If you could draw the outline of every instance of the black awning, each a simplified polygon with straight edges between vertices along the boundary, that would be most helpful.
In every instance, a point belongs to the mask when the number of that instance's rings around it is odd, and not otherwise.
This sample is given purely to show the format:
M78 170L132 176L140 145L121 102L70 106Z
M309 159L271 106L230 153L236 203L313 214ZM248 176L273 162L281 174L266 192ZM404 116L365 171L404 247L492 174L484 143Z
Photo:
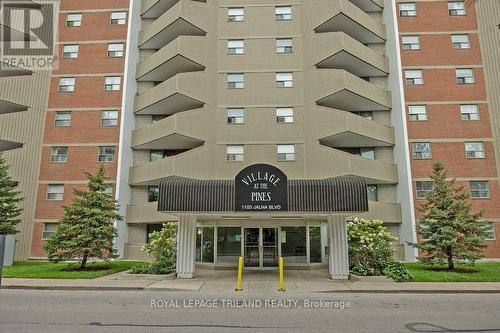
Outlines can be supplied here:
M366 181L360 177L343 176L325 179L313 180L288 180L288 207L287 211L292 212L368 212L367 186ZM174 176L162 179L159 186L158 211L167 212L235 212L235 180L199 180Z

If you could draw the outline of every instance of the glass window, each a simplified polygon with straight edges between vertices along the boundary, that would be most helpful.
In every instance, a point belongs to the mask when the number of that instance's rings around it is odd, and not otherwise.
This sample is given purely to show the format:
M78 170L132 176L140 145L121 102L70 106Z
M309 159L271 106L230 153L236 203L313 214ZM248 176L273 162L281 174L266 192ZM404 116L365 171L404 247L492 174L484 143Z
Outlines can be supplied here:
M62 163L67 162L68 154L68 147L66 146L60 146L56 147L52 147L51 150L50 161L56 163Z
M460 109L461 119L464 120L479 120L480 118L479 110L478 109L478 105L460 105Z
M233 74L227 74L227 78L228 86L229 89L240 89L244 88L244 74L242 73L235 73Z
M105 91L119 91L121 86L121 77L119 76L108 76L106 77L105 78Z
M69 127L71 124L71 112L56 112L55 115L55 126L58 127Z
M244 116L245 112L246 111L242 108L231 108L227 109L227 123L230 124L243 124L245 120Z
M473 69L456 69L456 80L458 84L471 84L475 83L474 73Z
M73 77L61 77L59 80L59 91L62 92L73 92L75 89L75 78Z
M363 157L368 159L375 160L375 148L373 147L363 147L359 148L359 156Z
M279 88L286 87L293 87L293 74L291 73L276 73L276 81L277 87L281 87Z
M468 159L472 159L485 158L485 155L484 146L483 142L465 142L465 146L466 156Z
M228 50L228 54L232 55L239 54L244 54L244 40L228 40L227 44Z
M425 142L418 142L416 143L412 143L413 158L416 159L431 159L432 157L431 147L431 143Z
M42 240L46 240L48 239L57 231L58 223L44 223L44 229L42 235Z
M281 227L281 252L285 262L288 263L307 263L306 238L306 226L301 226L299 227Z
M79 49L79 45L77 44L73 44L71 45L64 45L63 47L63 51L62 58L78 58Z
M227 160L230 161L243 161L244 159L244 146L242 145L228 145L227 148Z
M123 43L111 43L113 44L108 44L108 48L107 53L108 57L123 57L124 45Z
M494 222L488 222L490 221L486 222L486 230L485 230L487 235L485 239L488 240L494 240L496 239L495 224Z
M291 161L295 160L295 146L293 145L277 145L277 157L278 161Z
M431 181L416 181L416 196L418 199L422 199L426 198L427 194L432 192L433 190L433 182Z
M152 115L152 123L154 123L162 120L163 119L164 119L168 116L166 115Z
M367 184L367 189L368 201L378 201L378 186L375 184L369 184L368 186Z
M47 187L47 197L46 195L47 200L63 200L64 194L64 185L62 184L48 184Z
M356 115L357 113L357 115L369 120L373 120L373 112L371 111L361 111L359 112L355 112Z
M449 15L452 16L462 16L466 15L466 12L465 5L464 1L449 1L448 3L448 7Z
M116 126L118 123L118 111L114 110L112 111L102 111L101 114L101 126Z
M402 36L402 46L404 50L416 50L420 49L420 45L419 36Z
M196 261L199 262L214 263L214 227L196 227L197 234L196 243Z
M126 19L127 13L125 12L112 12L111 15L111 19L110 23L113 25L125 25L126 23Z
M291 20L292 18L292 7L290 6L276 6L275 9L276 20L281 21L287 20Z
M276 111L277 123L293 123L294 121L294 109L290 107L284 107L280 108L276 108Z
M400 16L417 16L416 3L412 2L409 2L407 3L399 3L399 8Z
M102 146L100 147L99 148L98 157L98 161L101 162L113 162L115 157L115 147L111 146Z
M469 183L471 195L472 198L489 198L490 196L489 184L488 181L470 181Z
M293 47L292 43L293 43L292 39L291 38L288 38L284 39L276 39L276 52L279 53L292 53Z
M150 153L150 161L157 161L162 159L165 158L165 151L163 150L151 150Z
M159 189L157 185L150 185L152 186L148 186L148 202L154 202L158 201Z
M469 35L452 35L451 37L452 43L452 47L455 49L469 49L470 47Z
M67 15L66 22L66 26L69 27L77 27L81 26L82 18L82 14L80 13L70 13Z
M244 21L244 8L238 7L240 8L228 8L228 21L233 22L239 22Z
M238 257L241 256L241 227L217 227L217 263L238 263Z
M149 243L150 241L150 236L153 232L157 231L158 232L162 230L163 228L163 224L147 224L147 230L146 239L146 243Z
M409 107L408 105L409 119L411 121L425 121L429 118L427 118L426 106L424 105L410 105Z
M405 81L407 85L422 85L424 82L423 78L423 74L422 70L405 70Z
M321 234L321 227L319 226L310 226L309 229L309 235L310 257L310 263L321 263L322 261L322 257Z

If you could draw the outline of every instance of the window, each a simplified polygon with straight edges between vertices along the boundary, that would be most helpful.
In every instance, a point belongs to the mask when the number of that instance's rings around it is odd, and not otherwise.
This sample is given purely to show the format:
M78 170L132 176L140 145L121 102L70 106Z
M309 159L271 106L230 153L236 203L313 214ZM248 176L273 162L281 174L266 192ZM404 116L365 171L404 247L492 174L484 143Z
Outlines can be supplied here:
M69 127L71 124L71 112L56 112L55 115L55 126L58 127Z
M164 158L165 158L165 151L163 150L151 150L150 153L150 160L151 162L160 160Z
M276 73L276 81L277 87L281 88L286 87L286 88L293 87L293 74L291 73Z
M101 126L116 126L118 123L118 111L102 111L101 114Z
M47 187L47 200L63 200L64 194L64 185L62 184L48 184Z
M56 231L58 226L58 223L44 223L44 229L42 235L42 240L46 240L50 238Z
M424 105L410 105L409 107L408 105L409 119L411 121L425 121L429 118L427 118L426 106Z
M487 221L485 230L487 236L486 236L485 240L494 240L496 239L495 226L494 222L491 222Z
M292 18L292 10L291 6L276 6L275 9L276 20L280 21L291 20Z
M402 40L403 50L418 50L420 49L420 45L419 36L402 36Z
M295 146L293 145L277 145L277 160L280 161L294 161L295 159Z
M449 15L452 16L462 16L466 15L466 13L464 1L449 1L448 3L448 7Z
M286 39L276 39L276 53L292 53L293 48L292 47L292 39L288 38Z
M240 89L244 88L244 75L245 74L241 73L233 74L227 74L227 78L228 86L229 89Z
M120 90L121 82L121 77L117 76L109 76L105 77L105 91L118 91Z
M108 48L107 53L108 57L123 57L124 45L123 43L115 43L111 44L108 44Z
M244 8L228 8L228 21L231 22L239 22L244 21Z
M480 159L485 158L485 155L484 146L483 142L465 142L465 147L466 157L469 159Z
M82 14L80 13L71 13L67 15L66 22L66 26L69 27L77 27L81 26L82 16Z
M228 40L227 46L228 48L228 54L232 55L239 54L244 54L244 40Z
M378 186L375 184L369 184L368 183L367 188L368 201L378 201Z
M460 105L460 109L461 119L464 120L479 120L480 118L479 110L478 109L478 105Z
M413 143L412 146L413 154L413 158L416 159L430 159L432 158L431 147L431 143Z
M243 161L244 159L244 146L242 145L228 145L227 148L227 161Z
M452 47L455 49L469 49L470 47L469 35L452 35L451 38L452 43Z
M276 108L276 111L277 123L293 123L294 121L294 112L293 108L289 107L284 107L286 108Z
M456 82L459 84L471 84L475 83L474 73L473 69L456 69Z
M242 227L217 227L217 259L218 263L238 263L238 257L242 255L241 252L241 243L242 237L241 233Z
M214 263L214 235L215 227L196 227L196 262Z
M78 57L79 47L79 45L75 44L73 45L64 45L63 47L63 51L62 58L66 58L64 59L70 58L74 59Z
M159 121L167 117L166 115L152 115L152 123L158 122Z
M399 3L399 8L400 16L416 16L417 14L416 7L416 3L412 2L410 3Z
M227 123L230 124L243 124L244 122L244 114L245 110L242 108L230 108L228 109L227 110Z
M337 149L345 152L351 154L369 159L374 160L375 158L375 149L372 147L347 147L343 148L337 148Z
M115 157L115 147L111 146L100 146L99 149L98 161L101 162L113 162Z
M59 80L59 91L62 92L73 92L75 89L75 78L73 77L61 77Z
M110 23L113 25L125 25L126 23L126 16L127 16L126 12L112 12L111 15L111 19Z
M156 186L148 186L148 202L154 202L158 201L159 188L156 184Z
M405 81L407 85L422 85L424 82L423 78L423 74L422 70L405 70Z
M490 196L489 185L487 181L471 181L469 182L471 197L474 198L489 198Z
M433 182L431 181L416 181L416 197L419 199L425 199L427 195L433 191Z
M361 111L359 112L355 112L356 115L357 113L357 115L369 120L373 120L373 112L371 111Z
M68 152L68 147L66 146L61 146L57 147L52 147L51 149L50 162L58 163L62 163L67 162Z

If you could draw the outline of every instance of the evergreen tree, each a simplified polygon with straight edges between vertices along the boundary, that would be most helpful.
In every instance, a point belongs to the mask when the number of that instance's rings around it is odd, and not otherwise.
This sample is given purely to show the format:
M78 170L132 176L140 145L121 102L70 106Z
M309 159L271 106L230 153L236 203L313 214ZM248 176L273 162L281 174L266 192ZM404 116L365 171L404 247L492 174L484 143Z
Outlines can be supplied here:
M9 168L0 150L0 235L9 235L17 233L16 227L21 221L20 217L22 210L19 204L23 200L20 196L20 192L15 189L15 185L9 175L8 170Z
M120 221L124 218L118 214L116 202L110 195L104 192L112 186L105 174L104 166L101 164L96 175L85 173L88 180L87 191L73 190L76 198L70 206L63 207L65 212L56 231L44 245L44 249L47 253L50 260L56 262L73 258L81 258L80 270L85 268L88 258L108 259L115 256L115 251L113 247L113 242L118 233L113 225L115 220Z
M421 261L425 263L447 263L449 270L455 270L455 260L465 260L473 262L483 256L483 251L486 246L484 242L486 237L486 223L478 221L483 212L471 214L472 207L468 193L462 186L458 186L454 180L447 180L448 173L440 161L433 164L433 172L430 176L433 182L433 191L426 195L426 202L417 209L423 214L416 230L421 239L420 243L410 243L422 251Z

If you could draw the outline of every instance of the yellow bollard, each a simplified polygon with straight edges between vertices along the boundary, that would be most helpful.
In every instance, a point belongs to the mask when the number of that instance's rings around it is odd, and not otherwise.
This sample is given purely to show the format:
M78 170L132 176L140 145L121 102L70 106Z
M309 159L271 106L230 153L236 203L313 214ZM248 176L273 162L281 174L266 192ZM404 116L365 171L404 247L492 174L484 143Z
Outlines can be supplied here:
M235 290L236 291L242 291L242 273L243 263L243 259L240 255L238 262L238 267L237 282L237 286Z
M280 257L279 260L279 287L278 291L285 291L284 284L284 262L283 257Z

